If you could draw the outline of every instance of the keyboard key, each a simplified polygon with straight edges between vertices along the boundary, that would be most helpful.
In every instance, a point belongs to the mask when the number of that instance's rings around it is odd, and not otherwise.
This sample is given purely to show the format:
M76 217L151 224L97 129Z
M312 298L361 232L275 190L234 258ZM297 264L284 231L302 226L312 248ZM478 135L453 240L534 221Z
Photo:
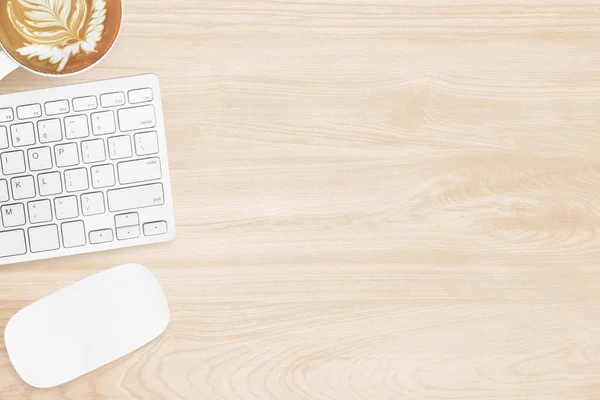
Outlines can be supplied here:
M86 238L84 222L82 221L74 221L72 222L62 223L61 228L64 248L68 248L84 246L86 243Z
M8 175L23 173L26 171L25 164L25 157L23 151L14 151L0 154L1 159L3 174Z
M116 229L117 239L120 240L128 240L140 237L140 229L139 225L135 225L137 226L130 226L118 228Z
M1 109L0 110L0 123L5 122L9 122L14 120L14 116L13 111L11 108L3 108Z
M95 163L105 161L106 157L104 144L104 140L100 139L96 139L94 140L84 141L81 143L82 157L84 163Z
M33 227L28 230L29 238L30 250L34 253L47 251L56 250L60 248L59 242L58 229L57 225L45 225L47 226Z
M38 121L37 125L38 129L38 137L39 141L43 144L62 140L62 130L61 123L59 119L52 119L50 120Z
M57 198L54 200L55 208L55 214L56 218L60 220L64 219L75 218L79 216L77 201L77 196L67 196L65 197Z
M145 132L134 135L134 139L136 150L136 154L139 156L154 154L158 153L158 142L157 133L154 131L150 132Z
M111 242L114 240L113 233L112 229L105 229L103 230L99 230L90 232L89 237L90 243L93 244L99 244Z
M40 148L29 149L28 151L29 169L32 171L38 171L52 168L52 164L51 149L48 147L44 147Z
M70 109L68 100L58 100L54 101L45 103L45 111L46 115L51 116L63 114L68 113Z
M78 148L76 143L68 143L55 146L55 151L56 165L61 168L64 167L73 166L79 164Z
M25 225L26 221L25 210L23 204L18 203L16 204L8 205L0 207L0 211L2 215L2 221L5 228L8 228L18 226Z
M121 184L139 183L152 180L159 179L162 177L160 158L154 158L122 162L117 165L119 180Z
M132 156L132 151L131 140L130 136L126 135L111 137L108 140L109 155L111 159L115 160L119 159L128 158Z
M0 202L5 202L9 200L8 184L6 180L0 180Z
M100 96L102 107L106 108L110 107L121 106L125 104L125 96L123 92L116 92L112 93L104 94Z
M128 93L128 98L130 103L134 104L152 101L153 99L153 93L151 88L146 88L142 89L130 90Z
M0 149L5 149L9 147L8 136L7 128L3 126L0 126Z
M34 118L41 117L42 113L42 109L40 104L32 104L30 105L29 105L17 107L17 113L18 119L22 120Z
M107 164L105 165L95 166L91 168L92 182L93 187L97 189L106 187L110 187L115 185L115 177L114 168L112 164Z
M78 112L92 110L96 109L98 107L97 100L96 96L87 96L73 99L73 111Z
M88 176L86 168L77 168L79 169L66 170L64 173L65 183L65 187L68 192L72 192L83 191L89 189Z
M60 194L63 192L61 176L60 172L52 172L38 175L38 185L41 196L48 196Z
M105 111L103 112L95 113L91 115L93 134L96 136L111 134L116 132L116 128L115 119L113 111Z
M31 200L28 204L29 221L33 224L49 222L52 220L51 202L47 199L42 200L32 201Z
M108 208L112 212L124 211L134 209L161 205L165 202L164 198L163 185L160 183L156 183L147 185L110 190L107 193Z
M81 207L83 215L86 216L97 215L105 213L104 196L102 192L94 192L94 193L81 194Z
M165 234L167 233L167 222L165 221L157 221L155 222L147 223L143 225L143 229L145 237L146 236L153 236Z
M22 176L24 177L12 178L11 181L11 185L13 197L14 200L19 200L31 198L35 197L35 191L34 176Z
M87 117L84 115L79 115L75 116L65 117L65 130L67 139L73 139L84 138L89 136L89 130L87 121Z
M156 126L156 122L154 106L150 105L120 109L118 112L119 126L121 131L124 132L135 130L152 128Z
M26 254L25 234L23 230L15 230L13 231L0 232L0 257L7 257Z
M131 226L135 225L139 225L139 217L138 213L134 212L132 213L123 214L117 215L115 217L115 224L116 228Z
M26 123L11 125L11 131L12 143L14 147L19 147L31 145L35 144L35 139L34 126L32 122Z

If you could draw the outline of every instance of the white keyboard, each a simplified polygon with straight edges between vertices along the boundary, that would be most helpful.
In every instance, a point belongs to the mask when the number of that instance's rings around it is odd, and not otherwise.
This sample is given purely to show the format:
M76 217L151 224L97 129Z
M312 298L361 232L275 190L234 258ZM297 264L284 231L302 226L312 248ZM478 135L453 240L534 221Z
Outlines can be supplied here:
M175 229L163 115L158 78L154 74L123 78L5 95L0 97L0 265L168 241L175 237Z

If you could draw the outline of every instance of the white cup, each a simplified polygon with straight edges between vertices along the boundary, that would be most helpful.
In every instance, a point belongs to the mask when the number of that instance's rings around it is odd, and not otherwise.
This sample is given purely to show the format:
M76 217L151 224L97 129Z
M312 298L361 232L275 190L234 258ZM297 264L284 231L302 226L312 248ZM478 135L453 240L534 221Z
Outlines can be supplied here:
M19 67L19 64L15 62L12 58L10 58L6 52L2 51L0 53L0 80L1 80L9 74Z
M25 62L21 62L13 57L9 52L5 51L0 40L0 80L18 68L21 67L35 74L44 76L55 77L65 77L78 74L94 67L107 56L114 47L122 30L123 16L123 0L93 0L91 4L95 5L104 3L104 7L106 7L106 1L118 2L120 7L120 15L119 28L110 46L99 59L95 60L92 64L75 71L66 73L49 73L38 71L29 66ZM72 2L72 5L79 0L54 0L57 1ZM0 0L0 7L7 7L5 1ZM50 58L50 54L44 53L46 58ZM0 29L9 29L7 28L0 27ZM87 49L92 51L92 47ZM15 2L19 0L11 0ZM30 26L29 30L33 30ZM103 30L99 32L102 34Z

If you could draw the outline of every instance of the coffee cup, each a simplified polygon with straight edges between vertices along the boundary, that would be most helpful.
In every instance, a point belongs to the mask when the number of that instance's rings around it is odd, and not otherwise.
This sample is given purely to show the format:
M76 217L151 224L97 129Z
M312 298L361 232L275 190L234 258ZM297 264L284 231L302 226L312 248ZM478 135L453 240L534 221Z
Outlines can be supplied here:
M110 52L117 40L122 26L123 10L122 0L5 0L0 3L0 80L19 67L37 74L47 76L68 76L85 71L98 63Z

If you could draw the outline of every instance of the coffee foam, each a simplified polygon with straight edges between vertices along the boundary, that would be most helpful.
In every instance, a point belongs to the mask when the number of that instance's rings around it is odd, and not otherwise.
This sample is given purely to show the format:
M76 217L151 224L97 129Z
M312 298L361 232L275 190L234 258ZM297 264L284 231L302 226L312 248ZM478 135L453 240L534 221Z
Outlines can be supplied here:
M80 71L96 63L109 51L116 39L121 26L122 14L121 0L8 0L5 4L0 6L0 40L5 51L20 64L37 72L48 74L68 74Z

